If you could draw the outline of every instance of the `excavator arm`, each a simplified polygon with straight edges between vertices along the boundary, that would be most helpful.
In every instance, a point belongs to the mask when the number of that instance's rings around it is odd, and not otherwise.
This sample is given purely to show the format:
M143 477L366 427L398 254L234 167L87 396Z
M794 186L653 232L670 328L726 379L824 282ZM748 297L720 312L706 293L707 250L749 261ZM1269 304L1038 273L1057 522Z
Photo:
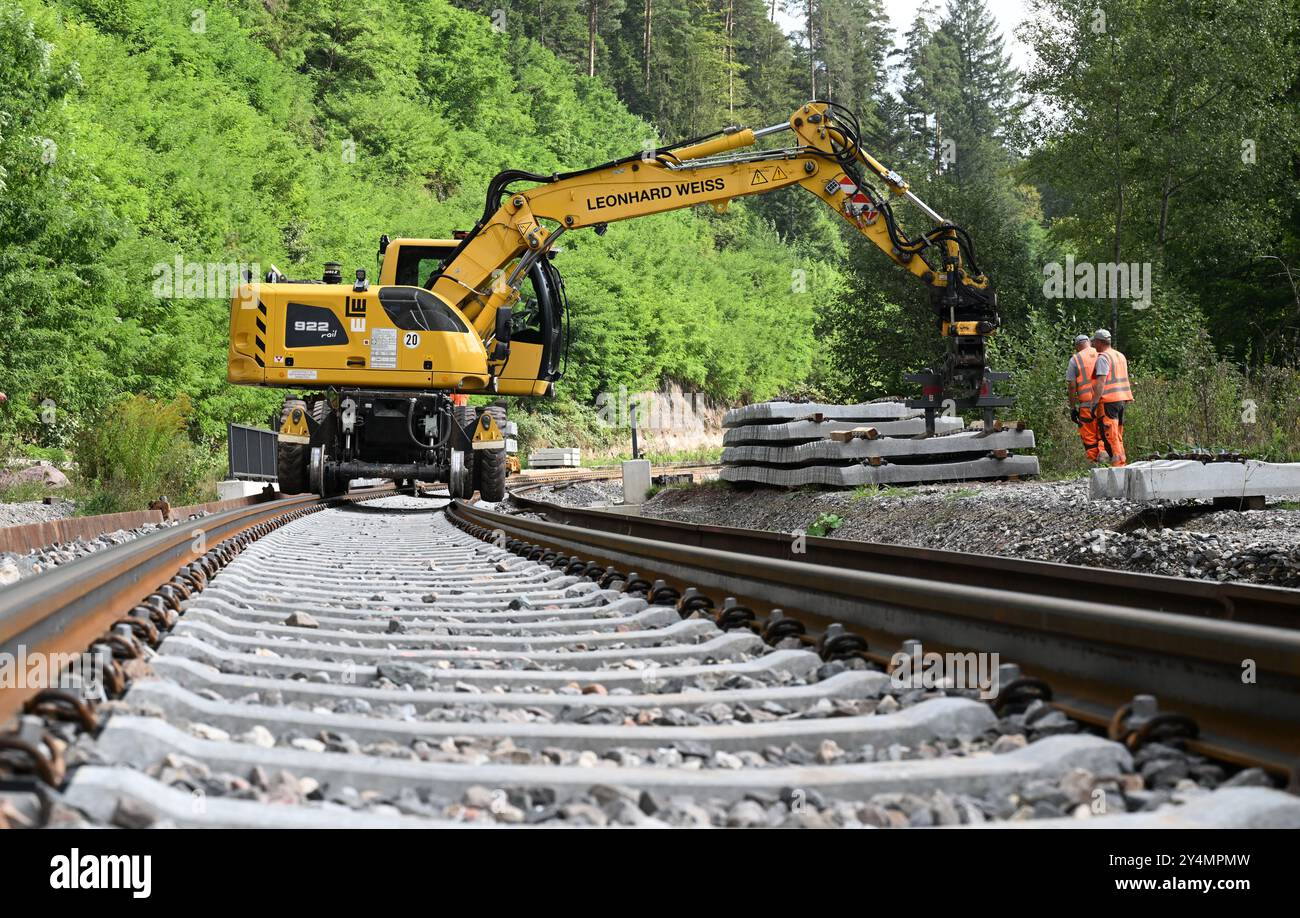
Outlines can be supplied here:
M488 345L500 326L498 313L515 305L523 279L565 231L590 227L602 234L608 223L707 203L722 211L732 199L798 185L823 201L898 265L926 283L947 353L942 367L909 378L922 384L923 397L910 403L925 410L930 422L937 411L980 407L991 422L993 409L1011 402L993 397L990 382L1006 375L989 373L985 366L985 338L999 327L995 294L975 262L973 245L965 230L949 222L916 197L905 180L863 150L855 117L837 104L819 101L805 104L784 123L758 130L730 128L710 137L657 149L581 171L550 176L518 171L501 172L491 183L483 216L426 286L438 297L461 311ZM903 198L923 212L933 227L914 238L906 234L894 215L892 202ZM753 149L762 138L793 133L796 142L776 149ZM499 372L505 357L495 360L494 371Z

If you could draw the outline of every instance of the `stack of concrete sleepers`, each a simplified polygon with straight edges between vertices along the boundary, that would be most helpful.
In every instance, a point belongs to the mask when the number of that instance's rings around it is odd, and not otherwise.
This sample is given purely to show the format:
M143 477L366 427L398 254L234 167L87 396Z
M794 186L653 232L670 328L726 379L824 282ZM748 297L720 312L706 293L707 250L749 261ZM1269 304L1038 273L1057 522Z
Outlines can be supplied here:
M532 451L528 456L529 468L576 468L580 466L580 448L543 448Z
M725 417L722 480L792 487L807 485L846 487L1026 477L1039 474L1037 457L1012 452L1034 447L1033 431L1011 428L988 431L966 429L961 417L936 417L936 435L926 438L923 412L906 407L902 402L883 401L853 405L779 402L758 403L730 410Z

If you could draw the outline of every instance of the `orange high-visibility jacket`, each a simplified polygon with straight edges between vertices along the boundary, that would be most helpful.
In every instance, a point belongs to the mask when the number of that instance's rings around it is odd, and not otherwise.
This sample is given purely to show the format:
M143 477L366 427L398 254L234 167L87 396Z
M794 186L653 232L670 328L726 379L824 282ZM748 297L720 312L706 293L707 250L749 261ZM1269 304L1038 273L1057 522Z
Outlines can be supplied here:
M1067 380L1070 393L1078 404L1090 405L1095 397L1097 381L1093 377L1098 352L1090 346L1072 355L1067 370Z
M1128 367L1126 356L1112 347L1104 353L1109 365L1109 371L1104 381L1101 396L1101 403L1122 402L1133 401L1133 396L1130 386Z

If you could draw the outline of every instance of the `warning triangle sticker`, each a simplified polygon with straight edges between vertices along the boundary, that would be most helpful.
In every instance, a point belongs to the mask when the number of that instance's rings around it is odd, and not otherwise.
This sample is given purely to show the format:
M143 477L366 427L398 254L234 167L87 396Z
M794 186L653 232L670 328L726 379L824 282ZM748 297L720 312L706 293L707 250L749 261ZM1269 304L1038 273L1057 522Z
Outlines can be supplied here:
M764 174L762 170L755 170L750 186L770 183L768 179Z
M774 168L773 179L776 180L780 180L786 178L787 174L778 166Z

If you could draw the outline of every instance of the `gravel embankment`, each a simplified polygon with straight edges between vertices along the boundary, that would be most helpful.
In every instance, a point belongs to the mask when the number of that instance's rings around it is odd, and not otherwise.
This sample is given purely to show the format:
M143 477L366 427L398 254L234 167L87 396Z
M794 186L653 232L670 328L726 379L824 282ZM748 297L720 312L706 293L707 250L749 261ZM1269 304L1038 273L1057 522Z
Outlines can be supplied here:
M1222 581L1241 581L1300 588L1300 512L1281 500L1260 511L1213 511L1209 505L1146 507L1121 501L1089 501L1086 479L1053 482L998 482L934 485L870 492L757 489L744 492L716 482L659 491L644 507L646 515L688 522L789 532L806 530L818 520L834 515L842 521L832 534L837 538L1002 555ZM621 500L621 482L604 481L538 489L534 496L572 506L596 506Z
M0 528L58 520L72 516L75 512L75 503L67 500L56 500L55 503L47 505L40 501L27 501L12 503L0 503Z
M34 575L93 553L130 541L157 530L180 524L177 521L158 524L152 524L132 529L121 529L90 539L79 538L69 542L44 547L25 554L0 551L0 586Z

